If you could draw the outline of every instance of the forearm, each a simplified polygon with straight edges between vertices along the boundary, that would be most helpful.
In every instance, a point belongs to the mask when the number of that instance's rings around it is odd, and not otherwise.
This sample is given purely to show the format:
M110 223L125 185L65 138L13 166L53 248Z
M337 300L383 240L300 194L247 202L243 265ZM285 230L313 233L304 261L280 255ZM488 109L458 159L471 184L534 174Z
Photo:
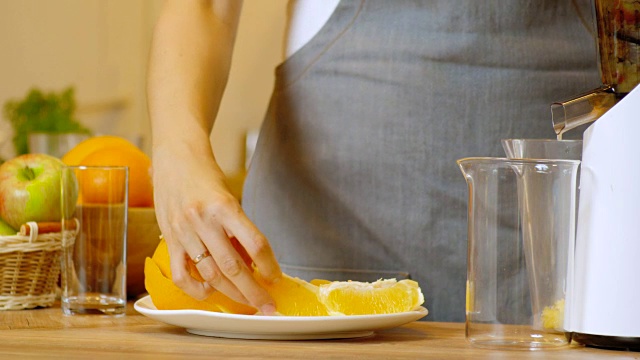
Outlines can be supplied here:
M236 239L267 279L276 280L282 273L266 238L248 218L223 181L224 175L217 164L212 152L209 137L228 77L241 4L241 0L167 0L155 31L152 45L148 80L148 100L153 132L153 178L157 220L170 252L172 281L186 293L197 299L204 300L215 291L220 291L236 301L250 304L268 315L275 314L275 305L268 292L259 285L231 240ZM196 267L204 282L191 276L192 266Z
M152 126L152 139L154 152L175 151L212 156L209 141L209 135L222 98L228 77L241 4L240 0L216 1L180 0L168 0L165 4L155 30L151 49L148 78L148 103Z

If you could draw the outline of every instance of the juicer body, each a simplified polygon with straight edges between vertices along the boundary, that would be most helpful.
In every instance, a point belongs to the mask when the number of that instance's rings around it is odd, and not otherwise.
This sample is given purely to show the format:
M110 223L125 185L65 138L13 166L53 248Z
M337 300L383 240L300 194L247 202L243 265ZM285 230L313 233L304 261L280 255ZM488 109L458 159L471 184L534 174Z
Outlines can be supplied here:
M640 295L640 186L640 166L636 163L640 156L640 146L637 141L640 130L640 88L636 88L584 132L580 183L579 206L573 266L568 277L565 319L565 327L569 332L578 333L576 339L588 345L640 349L640 312L638 306Z

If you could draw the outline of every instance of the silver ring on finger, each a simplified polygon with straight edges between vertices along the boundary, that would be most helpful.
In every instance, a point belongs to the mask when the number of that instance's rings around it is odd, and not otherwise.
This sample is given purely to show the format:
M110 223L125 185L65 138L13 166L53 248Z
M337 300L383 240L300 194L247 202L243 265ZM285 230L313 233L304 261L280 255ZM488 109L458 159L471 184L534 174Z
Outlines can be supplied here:
M204 252L198 255L192 259L193 263L197 265L200 262L204 259L212 255L210 253L208 250L205 250Z

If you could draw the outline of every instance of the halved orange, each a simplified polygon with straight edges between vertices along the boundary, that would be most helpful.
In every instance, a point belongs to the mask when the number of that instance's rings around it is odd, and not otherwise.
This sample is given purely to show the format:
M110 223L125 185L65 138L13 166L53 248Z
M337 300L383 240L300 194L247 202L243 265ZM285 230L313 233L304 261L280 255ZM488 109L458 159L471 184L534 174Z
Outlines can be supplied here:
M424 297L417 282L410 280L395 281L395 279L381 280L371 283L351 281L341 282L317 279L310 282L283 274L279 281L272 283L263 279L258 270L254 266L253 274L258 283L265 288L276 303L276 310L279 314L289 316L317 316L340 315L382 314L403 312L412 310L424 303ZM193 299L184 293L172 283L168 247L163 239L155 251L152 259L147 259L145 266L145 285L157 309L198 309L227 312L239 314L254 314L257 310L244 304L240 304L217 292L208 299L201 302ZM190 263L191 276L200 281L203 280L194 265Z
M152 258L145 259L145 287L156 307L161 310L190 309L195 309L240 314L254 314L257 310L250 306L236 302L218 291L214 292L210 297L203 301L197 300L185 293L172 282L168 248L165 241L161 240ZM191 276L202 282L203 280L193 264L191 267Z
M174 285L170 278L166 277L160 270L157 263L150 258L146 258L144 271L145 273L145 286L147 291L151 297L153 303L158 310L178 310L185 309L206 310L210 311L221 312L221 308L209 299L202 301L197 300L191 297Z

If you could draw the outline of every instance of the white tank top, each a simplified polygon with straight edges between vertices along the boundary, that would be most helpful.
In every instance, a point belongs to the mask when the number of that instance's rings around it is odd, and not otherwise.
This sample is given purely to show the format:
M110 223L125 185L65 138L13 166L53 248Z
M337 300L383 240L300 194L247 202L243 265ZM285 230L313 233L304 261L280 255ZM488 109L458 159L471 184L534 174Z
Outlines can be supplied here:
M288 5L289 15L285 47L285 56L288 58L307 43L323 26L337 7L339 0L290 0Z

